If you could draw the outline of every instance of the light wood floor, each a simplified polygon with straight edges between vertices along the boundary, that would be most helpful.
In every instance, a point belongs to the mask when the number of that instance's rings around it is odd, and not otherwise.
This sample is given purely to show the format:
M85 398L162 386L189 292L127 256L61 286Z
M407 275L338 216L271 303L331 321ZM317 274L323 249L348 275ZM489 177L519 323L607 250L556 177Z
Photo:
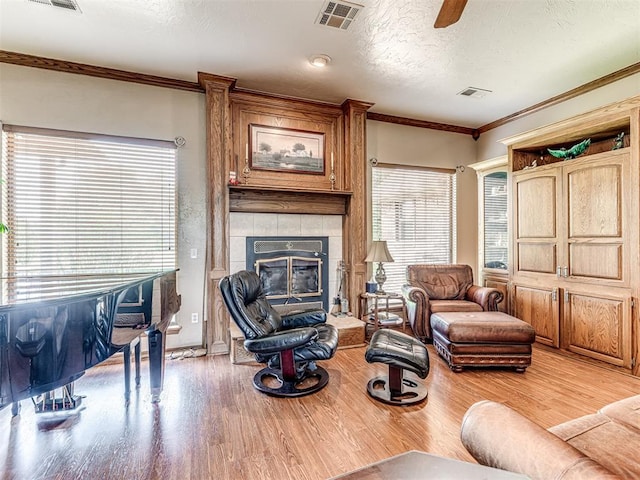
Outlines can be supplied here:
M325 479L405 451L414 449L467 461L473 461L459 441L459 428L464 411L474 402L487 398L506 403L546 427L592 412L606 404L640 392L640 379L631 376L556 354L543 347L535 347L532 366L523 375L506 370L470 370L457 374L452 373L429 345L432 369L425 382L430 392L427 402L418 407L393 407L371 400L364 389L369 378L385 372L383 364L366 364L363 347L339 351L334 358L322 364L331 372L330 384L319 393L298 399L271 398L254 390L251 381L257 366L231 365L227 356L167 360L164 391L160 405L151 404L146 369L141 389L133 392L130 406L123 405L122 365L95 367L76 383L76 393L85 395L85 408L77 418L53 429L39 428L30 402L24 402L21 415L12 419L10 409L0 411L0 465L3 479L296 479Z

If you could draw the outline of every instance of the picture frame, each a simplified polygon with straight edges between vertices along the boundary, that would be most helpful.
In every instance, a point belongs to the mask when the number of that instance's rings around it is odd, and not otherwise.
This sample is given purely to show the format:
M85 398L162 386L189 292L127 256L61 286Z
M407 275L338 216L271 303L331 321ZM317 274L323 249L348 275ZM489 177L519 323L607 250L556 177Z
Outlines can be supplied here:
M249 124L249 136L250 142L247 148L247 155L249 159L250 168L254 170L264 170L308 174L325 175L325 134L316 132L254 124Z

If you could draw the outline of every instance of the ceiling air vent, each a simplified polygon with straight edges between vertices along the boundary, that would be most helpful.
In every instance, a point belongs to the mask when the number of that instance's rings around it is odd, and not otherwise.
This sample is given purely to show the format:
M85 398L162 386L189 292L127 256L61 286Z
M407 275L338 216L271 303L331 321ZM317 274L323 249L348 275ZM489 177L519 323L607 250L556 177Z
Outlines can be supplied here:
M361 5L343 1L327 1L324 4L317 18L316 23L320 25L337 28L345 31L351 24L360 10L365 7Z
M57 7L62 8L69 10L80 12L80 8L75 0L27 0L30 2L35 3Z
M457 93L459 95L474 98L481 98L492 92L491 90L482 89L474 87L468 87Z

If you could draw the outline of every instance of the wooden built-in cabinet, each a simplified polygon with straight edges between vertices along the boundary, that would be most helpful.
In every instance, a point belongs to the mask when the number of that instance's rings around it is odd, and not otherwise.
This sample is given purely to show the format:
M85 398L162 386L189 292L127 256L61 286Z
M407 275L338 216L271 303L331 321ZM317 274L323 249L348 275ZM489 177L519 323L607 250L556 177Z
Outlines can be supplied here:
M512 313L535 328L538 342L600 360L638 373L635 361L638 355L638 315L635 307L640 289L639 264L639 139L638 135L640 96L623 102L507 140L511 178L511 253L510 282ZM551 156L547 149L568 148L586 138L591 138L591 146L583 155L564 161ZM621 146L615 139L624 132Z
M515 269L518 275L535 277L550 276L566 279L570 282L586 282L616 286L627 286L629 282L627 258L629 221L628 202L624 197L633 189L630 180L630 157L628 148L514 173L513 178L514 201Z

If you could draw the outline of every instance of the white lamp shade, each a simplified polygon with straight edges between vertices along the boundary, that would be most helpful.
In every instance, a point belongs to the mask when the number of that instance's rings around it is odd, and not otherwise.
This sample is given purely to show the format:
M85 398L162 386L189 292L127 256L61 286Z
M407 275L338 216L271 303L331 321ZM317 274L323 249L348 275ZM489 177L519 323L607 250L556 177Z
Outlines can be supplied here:
M386 241L373 241L367 256L364 261L367 262L394 262L394 261L388 250Z

